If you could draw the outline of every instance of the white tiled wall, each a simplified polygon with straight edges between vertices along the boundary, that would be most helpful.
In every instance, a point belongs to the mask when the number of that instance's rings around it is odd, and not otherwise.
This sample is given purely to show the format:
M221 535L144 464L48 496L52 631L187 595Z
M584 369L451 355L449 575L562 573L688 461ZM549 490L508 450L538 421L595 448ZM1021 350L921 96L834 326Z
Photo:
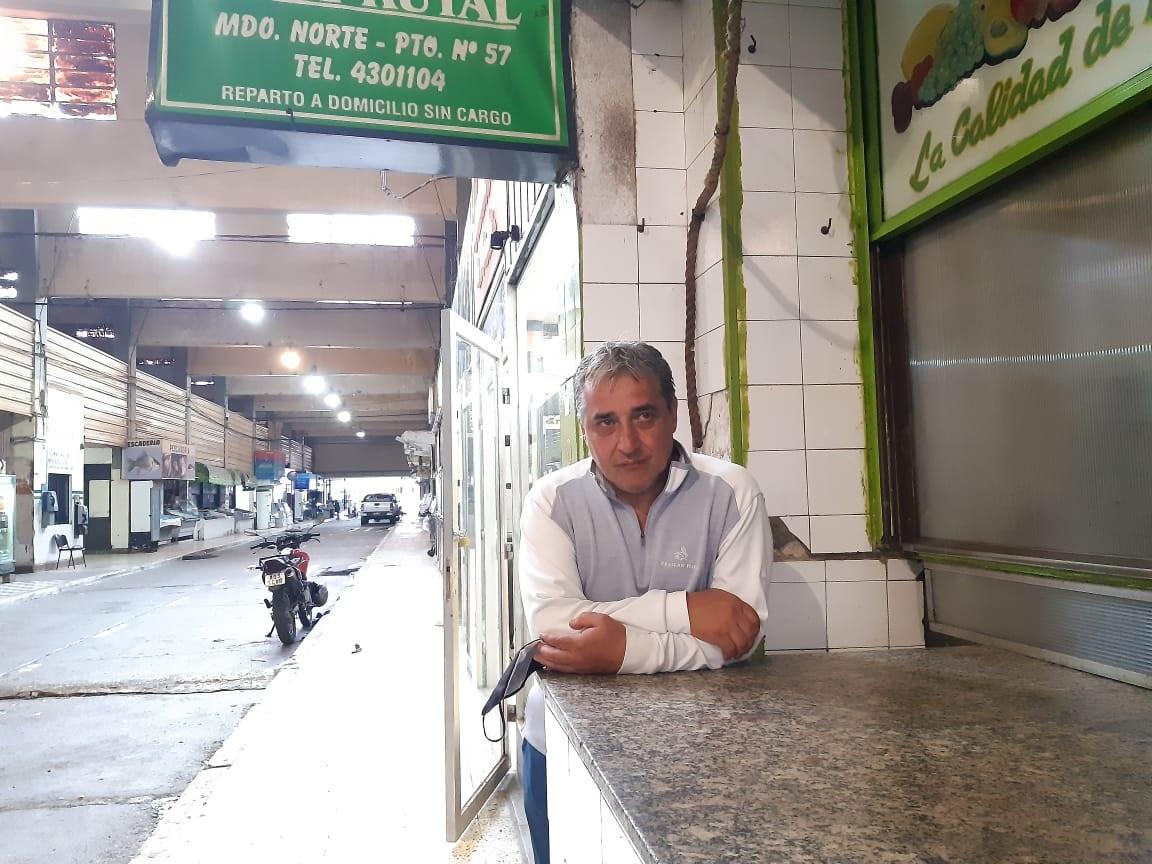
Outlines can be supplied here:
M684 37L685 88L684 97L685 111L686 211L689 215L703 190L713 153L718 98L710 3L705 0L687 0L680 7ZM724 313L724 286L722 264L722 233L717 191L713 196L702 229L696 269L698 316L696 351L699 392L703 395L726 394L727 385L725 347L728 331ZM722 456L730 453L730 438L722 447L712 444L716 437L710 434L704 450ZM701 410L705 423L713 402L702 400ZM715 403L714 411L727 411L727 399Z
M549 707L544 716L548 757L547 781L551 860L557 864L639 864L640 857L580 756L574 748Z
M776 485L781 479L769 473L777 466L789 465L785 500L803 508L781 514L807 530L807 542L814 554L866 552L870 549L865 529L863 408L858 353L857 298L850 241L850 201L847 194L847 144L841 13L837 0L797 2L755 0L746 5L744 51L738 87L744 202L742 228L744 240L750 422L749 443L762 487ZM776 391L770 399L759 390L768 385L795 388L791 399ZM798 461L804 462L804 496L796 489ZM839 598L832 593L827 598L830 621ZM758 48L753 55L746 51L754 36ZM795 405L800 402L799 438Z
M794 562L777 562L769 595L768 651L924 647L922 620L924 611L922 583L916 580L919 570L908 561L893 559L887 562L871 559L834 559Z
M743 203L741 220L745 298L749 467L758 477L771 513L779 515L815 556L871 552L865 526L865 439L859 351L858 298L851 244L841 11L839 0L749 0L744 7L743 54L738 86ZM775 650L895 647L922 645L922 587L909 567L862 558L778 564L772 592L769 648ZM748 52L754 36L757 51Z
M870 553L865 517L865 441L859 349L858 303L851 244L840 0L746 0L738 90L743 206L741 215L749 427L748 465L764 490L767 505L817 557ZM641 338L658 346L672 365L679 394L684 395L684 262L686 227L711 159L717 111L717 87L711 0L649 0L632 12L632 59L636 131L635 190L638 225L597 225L594 214L583 214L585 349L607 340ZM922 644L922 584L908 565L858 557L779 564L771 591L770 650L906 647ZM727 410L726 338L721 213L714 197L702 229L697 265L696 354L703 415L709 415L712 393L722 413ZM681 401L679 438L689 441L687 410Z
M594 213L582 214L584 343L587 350L604 341L642 339L658 346L672 367L680 396L684 394L684 272L686 227L688 219L686 186L683 35L678 4L667 0L651 0L632 12L632 73L636 131L635 190L637 223L625 225L597 225ZM702 308L701 321L723 322L723 302Z

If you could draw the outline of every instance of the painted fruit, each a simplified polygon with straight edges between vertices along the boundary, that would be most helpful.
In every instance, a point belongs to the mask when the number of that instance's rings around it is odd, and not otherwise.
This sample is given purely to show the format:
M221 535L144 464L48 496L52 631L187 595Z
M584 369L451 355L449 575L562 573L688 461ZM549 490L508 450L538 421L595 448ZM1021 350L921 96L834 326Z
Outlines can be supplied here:
M972 71L985 62L986 52L977 9L979 0L959 0L954 13L940 36L938 48L932 55L933 65L917 94L917 101L924 106L934 104L955 88L958 82L967 78Z
M1012 14L1016 21L1023 25L1037 27L1041 25L1046 18L1048 7L1048 0L1011 0L1011 8Z
M915 96L909 83L903 81L896 84L893 90L891 98L891 104L894 127L897 133L901 134L907 130L910 124L914 107Z
M1057 20L1067 13L1072 11L1080 4L1080 0L1049 0L1047 13L1049 20L1053 21Z
M913 29L906 43L901 62L901 69L905 81L911 81L915 68L927 57L934 57L938 54L937 49L941 35L955 11L955 7L945 2L929 9Z
M986 54L990 62L994 63L1016 55L1021 51L1028 39L1028 28L1015 19L1012 10L1011 0L979 0L977 7L977 19Z
M934 57L927 57L917 65L909 82L908 81L913 97L914 104L920 108L924 104L919 95L922 86L927 76L933 67L934 61Z

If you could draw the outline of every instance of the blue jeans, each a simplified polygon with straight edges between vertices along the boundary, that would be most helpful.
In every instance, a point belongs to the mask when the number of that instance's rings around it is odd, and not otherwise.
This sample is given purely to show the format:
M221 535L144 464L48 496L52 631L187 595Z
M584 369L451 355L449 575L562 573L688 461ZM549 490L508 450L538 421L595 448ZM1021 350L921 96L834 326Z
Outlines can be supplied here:
M522 743L522 754L524 801L525 812L529 828L535 864L549 864L549 827L547 803L547 788L546 755L535 749L526 739Z

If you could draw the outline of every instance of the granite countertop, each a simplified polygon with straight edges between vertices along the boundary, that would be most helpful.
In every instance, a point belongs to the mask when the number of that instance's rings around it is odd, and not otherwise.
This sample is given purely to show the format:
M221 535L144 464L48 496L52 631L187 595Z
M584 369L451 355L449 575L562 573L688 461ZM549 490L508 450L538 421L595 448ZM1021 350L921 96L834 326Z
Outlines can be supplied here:
M726 671L614 677L542 676L548 703L646 863L677 862L828 862L832 864L975 864L982 861L1027 864L1103 864L1152 861L1152 692L994 649L968 646L911 651L776 655Z

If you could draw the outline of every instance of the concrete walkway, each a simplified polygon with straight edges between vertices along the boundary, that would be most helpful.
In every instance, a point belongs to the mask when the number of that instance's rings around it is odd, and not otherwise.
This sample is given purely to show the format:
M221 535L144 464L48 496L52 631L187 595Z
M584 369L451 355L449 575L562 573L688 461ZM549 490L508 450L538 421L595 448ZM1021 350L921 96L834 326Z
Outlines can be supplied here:
M78 554L75 568L67 566L67 555L59 569L40 569L30 573L13 575L11 582L0 584L0 605L56 593L66 589L95 583L108 578L157 567L191 554L209 552L246 543L255 543L257 538L247 535L232 535L205 541L185 541L163 544L154 552L105 553L93 552L88 554L87 566L82 566ZM283 529L275 529L259 533L274 534Z
M320 623L231 736L163 818L133 864L202 864L213 860L257 863L392 861L522 864L521 825L505 793L494 801L455 847L444 841L443 688L440 574L425 555L426 537L417 524L402 522L366 563L336 609Z

